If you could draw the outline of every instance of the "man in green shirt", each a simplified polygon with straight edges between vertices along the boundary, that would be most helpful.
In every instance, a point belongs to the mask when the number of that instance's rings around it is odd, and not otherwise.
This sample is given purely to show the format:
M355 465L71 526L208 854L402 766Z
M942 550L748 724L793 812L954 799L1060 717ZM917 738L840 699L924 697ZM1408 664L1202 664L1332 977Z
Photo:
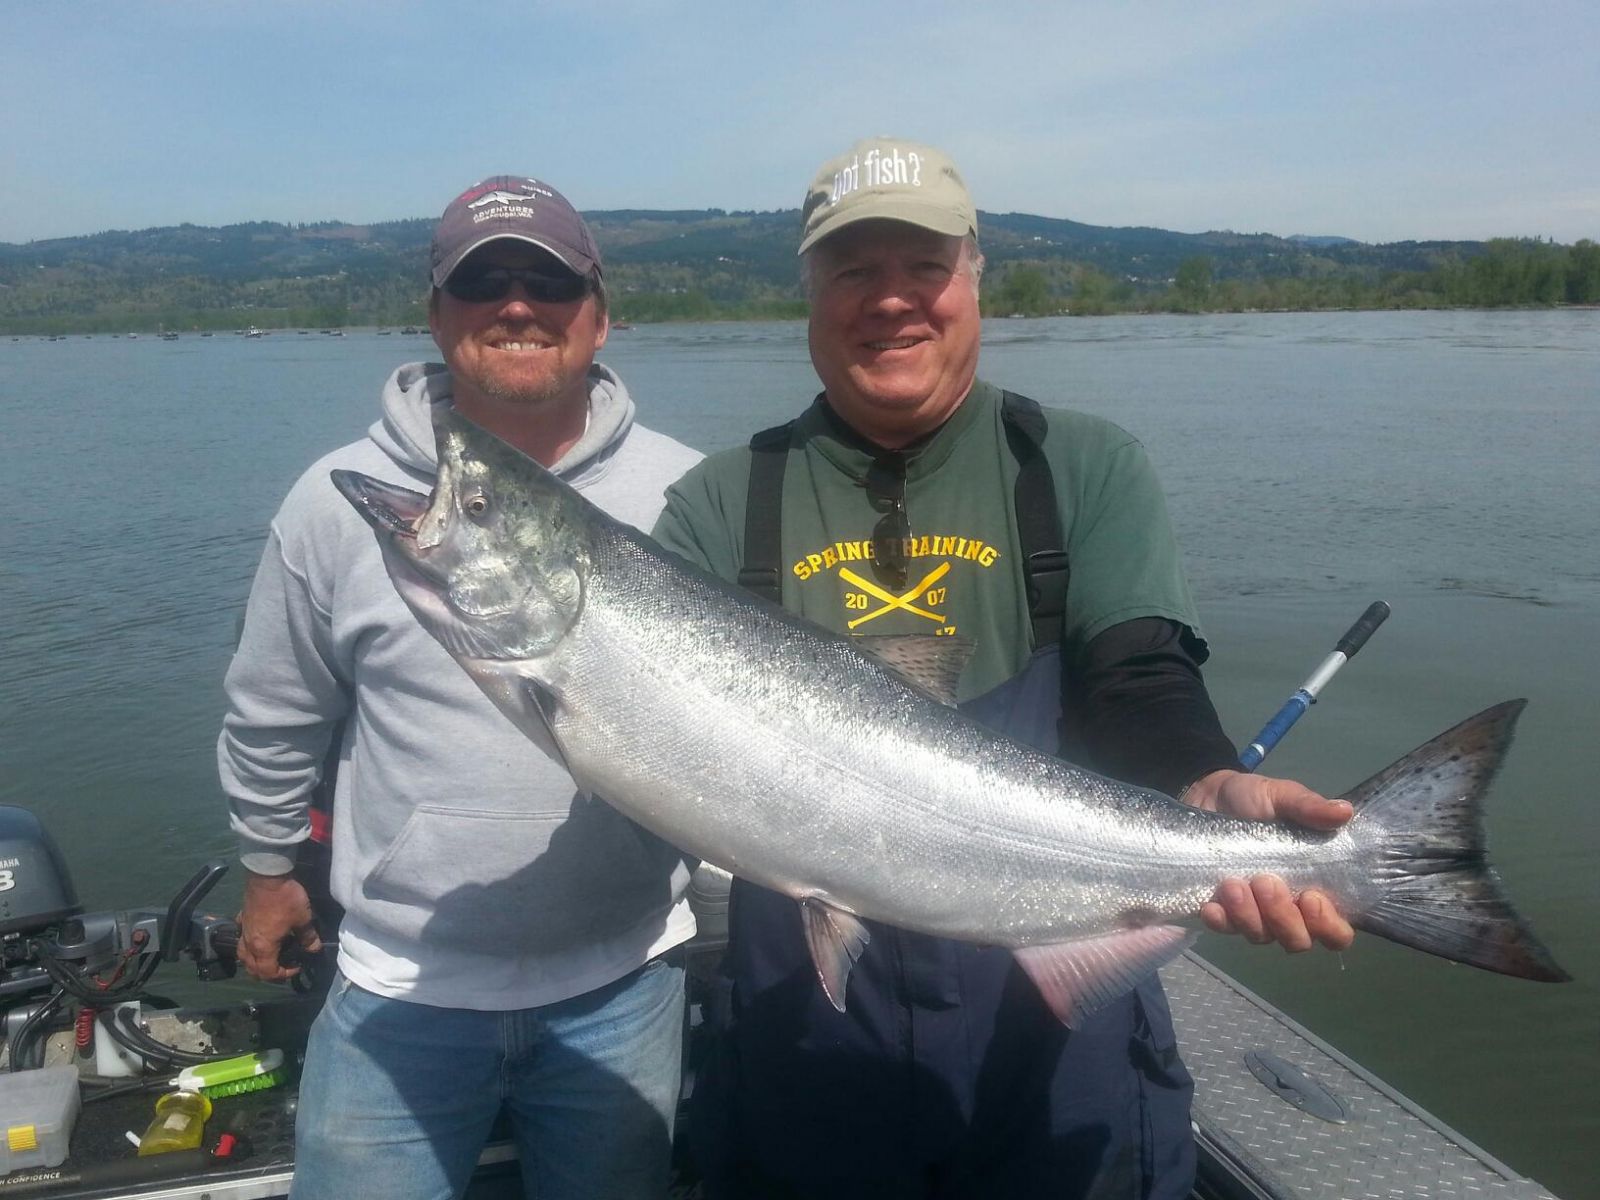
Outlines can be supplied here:
M1337 828L1352 811L1293 782L1240 773L1198 673L1206 652L1158 484L1140 443L1108 421L1040 406L979 380L977 214L954 163L934 148L881 137L862 142L822 168L807 195L800 252L811 305L809 349L824 390L795 421L701 464L670 490L655 536L689 559L842 633L959 636L974 645L957 693L975 715L1006 732L1117 777L1235 815ZM1056 1022L1007 952L874 926L841 1015L816 986L794 901L738 880L731 895L726 1010L714 1015L717 1045L697 1084L693 1132L712 1197L1187 1196L1193 1176L1190 1092L1158 981L1150 983L1071 1033ZM1226 883L1202 914L1210 927L1296 950L1349 945L1353 931L1324 897L1263 877Z

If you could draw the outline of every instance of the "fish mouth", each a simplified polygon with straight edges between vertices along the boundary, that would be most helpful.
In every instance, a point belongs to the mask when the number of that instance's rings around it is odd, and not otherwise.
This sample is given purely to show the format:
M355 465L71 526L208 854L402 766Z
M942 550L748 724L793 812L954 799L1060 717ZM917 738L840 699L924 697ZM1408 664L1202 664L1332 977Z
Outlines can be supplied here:
M352 471L338 469L331 472L332 483L377 533L385 567L399 594L428 625L439 630L454 629L460 622L445 598L446 580L425 561L423 548L419 544L416 528L430 507L432 497Z
M430 496L384 482L360 473L346 470L335 470L330 473L333 484L367 522L379 533L415 540L416 524L426 512L430 504Z

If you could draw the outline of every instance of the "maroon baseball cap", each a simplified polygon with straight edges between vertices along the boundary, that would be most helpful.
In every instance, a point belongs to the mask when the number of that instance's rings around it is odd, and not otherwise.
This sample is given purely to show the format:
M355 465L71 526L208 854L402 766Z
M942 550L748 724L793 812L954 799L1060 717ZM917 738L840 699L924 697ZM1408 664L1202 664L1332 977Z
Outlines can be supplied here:
M486 179L465 190L449 204L434 231L431 249L431 279L437 289L469 254L488 242L504 238L522 241L549 251L577 275L601 274L600 254L586 223L568 201L555 188L529 177L502 175Z

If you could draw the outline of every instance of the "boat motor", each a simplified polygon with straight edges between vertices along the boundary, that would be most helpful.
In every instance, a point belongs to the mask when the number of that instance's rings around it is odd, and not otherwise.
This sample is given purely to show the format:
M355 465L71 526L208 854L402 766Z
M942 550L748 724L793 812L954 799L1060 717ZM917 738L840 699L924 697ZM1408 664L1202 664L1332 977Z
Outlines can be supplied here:
M44 1031L69 999L81 1009L103 1010L143 998L151 976L161 964L189 955L203 980L225 979L235 974L238 931L235 921L195 911L228 868L223 862L208 862L184 885L165 908L141 908L83 913L58 847L33 812L13 806L0 806L0 1007L6 1048L21 1065L42 1056Z
M0 805L0 937L37 932L81 910L60 851L36 816L26 809Z

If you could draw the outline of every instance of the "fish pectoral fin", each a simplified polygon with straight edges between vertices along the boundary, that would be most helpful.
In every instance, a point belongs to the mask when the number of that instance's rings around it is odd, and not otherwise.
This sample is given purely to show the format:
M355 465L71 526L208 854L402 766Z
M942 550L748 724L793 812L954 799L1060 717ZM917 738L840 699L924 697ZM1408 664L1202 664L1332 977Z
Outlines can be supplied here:
M524 676L495 660L463 660L461 664L481 689L510 721L541 750L560 763L579 785L580 792L586 796L592 794L591 789L574 772L556 734L557 722L561 709L560 697L542 681Z
M858 648L904 681L924 692L942 704L955 707L958 681L973 653L975 644L971 638L959 635L946 636L912 635L858 635L852 639Z
M515 665L499 660L466 657L459 660L461 666L501 712L526 736L548 750L554 742L554 725L560 709L560 698L540 680L530 678L515 669Z
M1189 947L1199 934L1174 925L1154 925L1064 942L1024 947L1013 952L1019 964L1034 981L1052 1012L1069 1028L1078 1029L1091 1014L1131 990Z
M530 713L536 716L540 726L549 733L553 741L556 721L560 707L559 699L551 689L538 680L524 679L520 690L522 697L526 700Z
M841 1013L845 1011L845 995L849 974L870 940L870 933L857 917L816 897L807 897L799 901L808 947L823 990L833 1007Z

